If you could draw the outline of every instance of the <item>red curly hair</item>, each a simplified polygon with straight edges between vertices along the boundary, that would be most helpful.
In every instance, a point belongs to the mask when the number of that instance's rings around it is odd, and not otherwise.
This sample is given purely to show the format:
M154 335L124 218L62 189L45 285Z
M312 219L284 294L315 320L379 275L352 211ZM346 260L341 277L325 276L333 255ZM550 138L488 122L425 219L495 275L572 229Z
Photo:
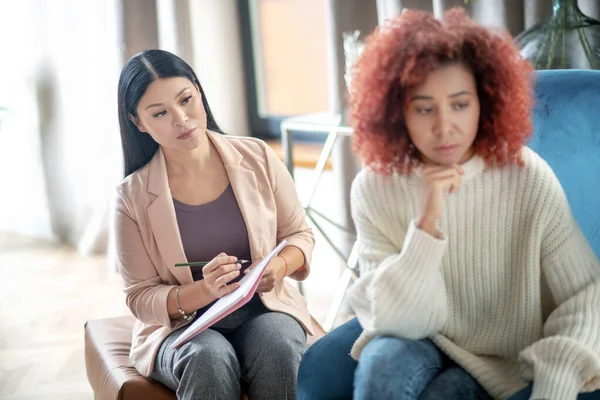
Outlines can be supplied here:
M401 173L410 171L411 166L419 163L419 153L410 139L404 119L405 92L423 83L429 73L440 66L455 62L464 63L474 73L481 109L478 132L474 144L475 153L482 156L488 165L502 166L514 162L521 164L518 153L532 132L532 125L530 115L533 104L532 75L533 68L529 62L522 58L510 35L506 32L494 33L479 25L469 18L462 8L454 8L446 12L443 22L426 12L406 10L377 29L365 41L365 48L354 66L350 102L350 119L354 128L353 147L366 165L382 174Z

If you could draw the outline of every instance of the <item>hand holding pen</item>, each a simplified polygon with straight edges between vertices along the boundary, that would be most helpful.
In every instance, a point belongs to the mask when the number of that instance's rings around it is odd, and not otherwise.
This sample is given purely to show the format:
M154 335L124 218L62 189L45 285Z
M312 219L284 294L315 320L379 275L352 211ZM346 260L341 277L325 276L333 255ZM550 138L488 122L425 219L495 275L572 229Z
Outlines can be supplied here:
M240 284L236 282L237 283L227 284L240 275L241 263L245 260L239 260L234 256L229 256L225 253L221 253L203 266L202 271L204 278L202 281L211 295L216 299L220 298L229 293L239 288ZM187 265L198 263L185 263ZM184 266L180 264L176 264L176 266Z

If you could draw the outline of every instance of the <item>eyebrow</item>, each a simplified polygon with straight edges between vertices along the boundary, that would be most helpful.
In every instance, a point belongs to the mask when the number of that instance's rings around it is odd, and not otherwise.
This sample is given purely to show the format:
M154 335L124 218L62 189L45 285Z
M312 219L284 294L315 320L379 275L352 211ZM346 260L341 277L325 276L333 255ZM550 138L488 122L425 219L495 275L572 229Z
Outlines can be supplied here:
M144 109L147 109L151 107L156 107L165 105L162 103L154 103L149 105ZM178 97L184 92L189 89L189 87L185 87L179 92L177 94L174 98L176 99Z
M411 102L417 100L433 100L433 97L431 96L418 95L413 97L410 100ZM468 95L472 95L472 93L468 91L465 90L458 92L452 94L447 97L452 98L467 94Z

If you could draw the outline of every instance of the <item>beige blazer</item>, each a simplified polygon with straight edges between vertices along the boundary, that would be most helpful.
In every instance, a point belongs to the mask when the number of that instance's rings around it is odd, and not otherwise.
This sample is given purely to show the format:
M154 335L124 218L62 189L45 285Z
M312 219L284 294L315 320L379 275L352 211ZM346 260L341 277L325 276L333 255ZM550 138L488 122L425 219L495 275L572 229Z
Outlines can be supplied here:
M153 369L155 356L162 341L174 330L186 324L184 320L171 321L167 311L167 295L174 286L193 282L190 267L174 267L174 263L187 262L179 233L163 152L159 149L148 165L128 177L119 185L115 221L117 255L120 273L123 280L127 305L137 320L134 326L130 359L137 370L144 376L149 376ZM208 135L221 157L248 230L252 260L265 256L283 239L287 239L290 245L296 246L304 253L306 264L290 277L301 281L308 277L314 237L307 223L292 180L286 168L271 148L262 141L254 138L228 136L208 131ZM267 308L291 315L312 335L311 320L304 297L288 282L278 282L271 292L261 293L260 297Z

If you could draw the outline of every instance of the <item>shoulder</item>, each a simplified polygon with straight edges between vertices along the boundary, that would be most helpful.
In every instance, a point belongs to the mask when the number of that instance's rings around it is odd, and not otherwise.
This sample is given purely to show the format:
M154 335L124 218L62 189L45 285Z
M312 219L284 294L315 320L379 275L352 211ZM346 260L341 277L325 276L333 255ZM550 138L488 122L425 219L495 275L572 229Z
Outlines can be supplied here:
M241 156L241 166L245 168L253 171L257 179L268 181L272 184L274 184L285 175L289 175L288 171L279 155L265 141L258 138L226 135L225 137Z
M383 190L391 189L410 185L416 183L414 174L397 174L385 175L375 171L371 168L365 167L357 174L352 183L351 192L351 197L361 197L367 194L371 195L374 192L379 192Z
M524 164L524 170L532 174L541 175L553 175L553 171L547 162L536 152L530 148L525 146L521 149L520 154L521 158Z
M222 136L238 151L245 157L256 158L260 158L264 159L266 156L266 152L271 148L263 140L258 138L246 136L238 136L226 134Z
M418 188L418 180L414 174L397 174L385 175L375 171L371 168L365 167L357 174L352 183L351 187L350 196L351 206L356 210L363 209L366 211L381 208L385 208L403 201L404 197L417 188Z
M563 192L561 185L552 168L542 157L533 150L525 146L521 151L521 158L523 162L523 167L514 166L520 170L522 178L525 182L527 186L542 193L549 194L561 195Z
M551 217L569 210L568 202L562 186L550 165L538 154L528 147L524 147L521 152L522 166L515 165L507 167L510 174L509 178L511 190L515 191L514 195L519 197L522 204L528 203L535 204L535 212L541 216Z
M149 163L147 165L134 172L126 177L118 184L116 189L118 193L121 198L129 198L134 197L143 190L145 191L147 187L148 182L149 170Z

